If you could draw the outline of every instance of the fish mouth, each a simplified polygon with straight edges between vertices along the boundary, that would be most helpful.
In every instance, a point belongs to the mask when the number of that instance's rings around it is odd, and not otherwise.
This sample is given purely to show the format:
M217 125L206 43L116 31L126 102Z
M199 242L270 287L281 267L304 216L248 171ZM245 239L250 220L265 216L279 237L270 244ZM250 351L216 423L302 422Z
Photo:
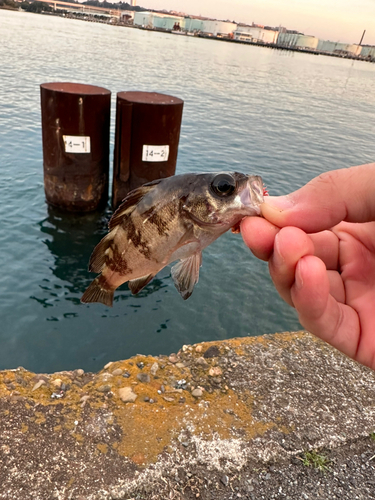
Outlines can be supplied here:
M261 179L252 179L247 182L246 186L243 190L240 195L240 200L243 206L248 209L252 209L250 210L257 215L260 215L261 211L260 206L264 201L263 190L263 183Z

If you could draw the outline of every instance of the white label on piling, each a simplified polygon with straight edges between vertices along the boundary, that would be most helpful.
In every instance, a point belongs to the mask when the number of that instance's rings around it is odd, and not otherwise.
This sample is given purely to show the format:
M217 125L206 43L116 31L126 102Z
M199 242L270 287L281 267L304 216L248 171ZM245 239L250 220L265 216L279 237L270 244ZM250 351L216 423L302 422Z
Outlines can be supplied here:
M142 161L153 162L160 162L167 161L169 156L169 145L163 145L159 146L151 145L143 145L142 157Z
M63 135L63 139L65 144L65 153L90 153L91 149L90 136L71 136Z

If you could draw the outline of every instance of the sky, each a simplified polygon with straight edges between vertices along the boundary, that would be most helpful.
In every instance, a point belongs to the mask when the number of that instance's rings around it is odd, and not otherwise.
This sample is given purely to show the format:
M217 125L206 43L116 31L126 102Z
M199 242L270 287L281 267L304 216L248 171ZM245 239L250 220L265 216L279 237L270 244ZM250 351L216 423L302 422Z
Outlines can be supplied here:
M164 9L177 11L192 15L200 15L215 18L251 24L253 22L257 24L272 26L281 26L323 39L352 43L359 43L362 33L366 29L363 44L375 45L375 0L137 0L137 4L145 8L160 10Z

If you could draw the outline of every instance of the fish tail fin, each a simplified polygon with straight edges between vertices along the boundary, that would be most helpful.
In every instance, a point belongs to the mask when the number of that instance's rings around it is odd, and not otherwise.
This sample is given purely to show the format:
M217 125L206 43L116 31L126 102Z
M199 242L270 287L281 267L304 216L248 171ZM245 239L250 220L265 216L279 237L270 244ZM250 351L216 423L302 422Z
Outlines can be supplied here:
M114 289L109 287L105 279L101 275L100 277L95 278L86 290L81 298L81 303L86 303L99 302L112 308L113 303Z

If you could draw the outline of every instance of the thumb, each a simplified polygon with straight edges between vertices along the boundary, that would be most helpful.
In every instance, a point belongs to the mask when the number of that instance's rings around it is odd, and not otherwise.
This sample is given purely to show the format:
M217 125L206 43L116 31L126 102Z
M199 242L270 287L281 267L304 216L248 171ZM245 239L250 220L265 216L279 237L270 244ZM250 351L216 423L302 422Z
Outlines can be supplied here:
M353 222L369 222L375 220L375 163L331 171L318 176L301 188L288 195L277 197L267 196L262 206L262 216L277 227L294 226L308 232L316 232L330 228L342 221Z

